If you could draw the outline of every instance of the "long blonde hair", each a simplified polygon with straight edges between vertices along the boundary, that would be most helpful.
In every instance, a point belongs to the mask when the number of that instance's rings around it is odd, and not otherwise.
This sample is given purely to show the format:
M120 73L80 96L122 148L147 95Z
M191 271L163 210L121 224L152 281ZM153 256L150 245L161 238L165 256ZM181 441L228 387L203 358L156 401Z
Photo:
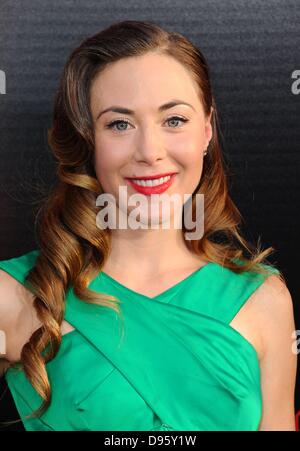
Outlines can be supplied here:
M32 415L41 415L49 406L51 399L51 390L45 364L57 355L61 342L61 326L64 316L66 290L72 285L76 296L85 302L95 303L111 308L120 313L118 299L92 291L86 287L101 270L108 257L111 247L111 237L109 229L101 230L96 224L96 198L102 191L94 170L94 136L93 123L89 106L91 82L107 65L126 57L142 55L152 51L171 56L187 68L199 87L199 94L207 118L213 106L211 122L213 133L203 165L202 177L193 195L200 193L205 195L204 236L199 240L186 241L187 247L196 254L205 254L208 260L222 265L237 273L245 271L265 273L266 269L260 265L275 248L271 247L263 251L242 238L240 227L243 218L229 195L225 172L226 166L222 156L217 111L212 89L208 65L201 51L181 34L167 31L151 22L127 20L112 25L82 42L70 55L63 70L55 100L52 126L48 132L48 143L57 162L57 184L43 202L36 219L36 236L40 252L35 265L27 275L25 283L34 295L34 307L43 326L33 333L30 339L24 346L21 353L21 363L26 375L43 400L42 406ZM45 356L41 353L50 342L50 350ZM187 232L183 226L182 233Z

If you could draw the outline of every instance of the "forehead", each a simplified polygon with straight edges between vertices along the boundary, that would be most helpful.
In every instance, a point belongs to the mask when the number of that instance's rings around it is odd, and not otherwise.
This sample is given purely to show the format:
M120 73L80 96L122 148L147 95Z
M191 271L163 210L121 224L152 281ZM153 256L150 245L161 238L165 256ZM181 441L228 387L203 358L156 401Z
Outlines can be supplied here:
M188 71L183 65L173 58L169 56L151 53L142 56L125 58L110 64L94 79L91 88L91 105L92 109L99 106L104 107L108 107L114 104L122 105L126 107L142 106L155 108L159 105L175 97L194 104L197 107L200 103L198 95L198 86Z

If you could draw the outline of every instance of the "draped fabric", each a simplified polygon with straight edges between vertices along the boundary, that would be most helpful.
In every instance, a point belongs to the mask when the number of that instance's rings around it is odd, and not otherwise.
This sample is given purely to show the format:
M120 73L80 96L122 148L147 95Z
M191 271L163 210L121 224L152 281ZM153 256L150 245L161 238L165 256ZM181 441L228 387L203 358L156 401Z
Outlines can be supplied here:
M250 296L265 281L265 276L246 273L238 274L211 261L157 296L151 298L128 288L101 271L88 287L98 292L112 295L120 299L122 316L106 307L89 304L76 297L72 287L67 291L65 299L66 304L65 319L76 329L62 336L62 345L56 357L45 365L52 389L51 405L39 419L22 420L26 430L179 430L258 430L262 412L262 398L260 382L260 370L257 352L251 343L229 324ZM19 412L22 417L30 414L40 406L42 400L30 383L21 369L9 368L5 377ZM28 270L33 266L39 251L35 250L24 255L0 262L0 267L22 283ZM270 273L278 270L269 266Z

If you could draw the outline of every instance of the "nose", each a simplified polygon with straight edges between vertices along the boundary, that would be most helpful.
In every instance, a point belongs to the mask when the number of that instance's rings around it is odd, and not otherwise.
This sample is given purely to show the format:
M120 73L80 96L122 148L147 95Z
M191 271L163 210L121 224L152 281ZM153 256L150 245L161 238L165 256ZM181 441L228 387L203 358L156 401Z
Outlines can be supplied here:
M165 158L167 152L165 148L164 144L162 140L154 130L150 127L145 128L140 130L139 136L137 138L136 145L134 153L134 157L135 161L139 163L143 163L152 164L158 160Z

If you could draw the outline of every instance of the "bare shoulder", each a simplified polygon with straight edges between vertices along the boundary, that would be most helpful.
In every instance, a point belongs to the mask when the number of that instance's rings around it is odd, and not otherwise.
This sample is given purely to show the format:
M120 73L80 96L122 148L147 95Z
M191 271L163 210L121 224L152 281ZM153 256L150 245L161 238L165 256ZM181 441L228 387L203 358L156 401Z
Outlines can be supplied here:
M263 284L260 286L255 295L255 299L256 307L261 314L264 315L265 325L271 327L279 323L293 321L293 302L291 294L287 286L284 281L282 281L278 275L273 274L266 278Z
M33 298L31 294L28 289L8 273L0 269L0 301L1 317L1 321L6 323L10 323L11 319L16 317L16 314L25 307L28 303L28 301L32 301Z
M20 361L22 348L29 340L31 336L36 330L42 326L42 322L38 318L36 310L33 304L34 296L27 288L8 273L0 269L0 360L5 359L11 362L15 362ZM64 319L60 327L63 335L73 330L75 328ZM0 374L1 372L1 364L0 366Z
M0 269L0 329L5 337L5 348L2 353L2 356L10 361L19 361L22 347L29 339L32 334L41 324L37 317L35 310L32 304L34 298L31 292L23 285L9 274Z
M278 275L273 274L268 276L261 286L257 289L252 297L252 306L253 306L262 341L263 348L262 357L267 352L267 348L275 341L274 333L276 332L277 337L290 331L290 337L292 340L292 332L295 328L293 308L293 302L290 291L284 281L282 281Z
M263 400L263 413L260 426L260 430L294 430L295 426L294 411L294 396L297 366L297 355L294 349L295 334L295 327L293 303L291 294L286 284L276 275L270 275L258 289L254 297L255 315L257 319L263 345L263 350L262 357L260 361L261 375L261 381Z
M274 334L279 338L281 333L284 333L283 322L289 330L294 327L293 316L293 305L290 293L284 282L276 275L272 274L266 278L264 282L255 290L241 309L229 324L236 329L249 340L256 350L260 361L262 361L267 348L274 346Z

